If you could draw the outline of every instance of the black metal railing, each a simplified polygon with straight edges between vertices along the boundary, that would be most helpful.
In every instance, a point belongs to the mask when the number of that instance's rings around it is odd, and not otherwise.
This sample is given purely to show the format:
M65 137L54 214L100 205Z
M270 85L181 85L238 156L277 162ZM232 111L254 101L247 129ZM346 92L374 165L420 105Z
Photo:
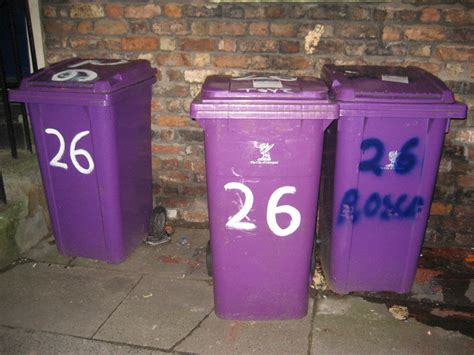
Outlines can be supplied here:
M28 0L0 0L0 11L8 16L4 17L8 21L9 43L10 50L6 51L0 47L0 86L1 96L6 123L6 128L11 154L13 158L17 158L17 142L15 137L14 122L7 91L8 89L17 88L20 84L23 77L19 47L15 21L15 6L23 5L23 14L20 26L26 25L28 46L33 72L38 70L31 19ZM29 123L26 108L24 104L19 104L22 117L23 131L26 149L32 153L32 144ZM13 79L7 78L4 58L12 59L14 66L14 75Z

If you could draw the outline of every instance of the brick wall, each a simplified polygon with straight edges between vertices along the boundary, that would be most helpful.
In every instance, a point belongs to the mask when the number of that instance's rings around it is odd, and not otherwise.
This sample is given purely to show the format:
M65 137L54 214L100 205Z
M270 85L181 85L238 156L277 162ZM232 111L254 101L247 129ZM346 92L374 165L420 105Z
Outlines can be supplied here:
M249 71L266 71L296 75L318 75L323 63L415 65L426 69L442 78L454 91L458 99L473 106L474 70L474 5L458 4L454 1L400 0L387 4L206 4L202 2L136 1L112 1L42 0L42 7L47 62L51 63L73 56L115 58L142 58L150 60L159 70L152 107L154 181L156 198L169 209L171 216L185 223L206 224L207 218L203 133L196 123L188 118L189 105L207 75L218 73L239 74ZM426 239L427 243L443 245L474 246L474 124L472 117L465 121L454 122L446 141Z

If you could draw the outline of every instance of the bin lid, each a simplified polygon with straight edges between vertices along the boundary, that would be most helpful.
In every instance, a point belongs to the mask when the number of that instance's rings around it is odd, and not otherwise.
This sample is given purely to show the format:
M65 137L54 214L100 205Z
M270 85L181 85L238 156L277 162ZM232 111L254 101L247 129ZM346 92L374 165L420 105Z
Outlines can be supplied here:
M20 89L38 91L96 93L98 94L109 93L134 84L151 78L155 76L156 69L152 68L147 60L101 59L72 58L50 66L28 78L23 80Z
M314 79L306 79L286 76L268 75L258 75L248 75L240 77L222 76L209 76L203 85L201 92L201 98L203 101L212 100L231 100L246 99L271 101L293 99L311 99L328 100L328 91L327 87L323 81Z
M338 106L329 100L327 85L321 80L310 78L300 78L275 75L256 74L239 77L223 76L210 76L205 80L200 94L191 104L191 117L197 119L318 119L336 119L338 114Z
M325 65L322 72L322 78L331 86L331 91L338 101L358 102L423 103L454 103L454 96L450 89L440 80L433 75L419 68L414 67L364 66L347 66Z

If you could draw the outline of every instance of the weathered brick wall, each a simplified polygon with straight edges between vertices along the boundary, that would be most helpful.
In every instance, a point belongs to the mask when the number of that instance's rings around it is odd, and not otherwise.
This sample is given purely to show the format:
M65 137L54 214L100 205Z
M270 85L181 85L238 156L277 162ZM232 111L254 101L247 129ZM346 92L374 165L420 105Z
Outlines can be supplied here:
M207 75L216 73L239 74L250 71L263 71L296 75L318 75L323 64L333 62L337 64L379 64L414 65L427 69L447 82L460 100L473 106L474 68L473 6L452 1L400 0L387 4L206 4L202 2L136 1L112 1L42 0L42 8L47 62L52 63L71 56L119 58L144 58L150 60L159 70L153 103L153 161L156 198L169 209L172 216L189 223L207 223L207 213L202 130L188 118L189 105ZM474 245L474 134L473 119L454 122L446 142L426 239L429 243L465 246Z

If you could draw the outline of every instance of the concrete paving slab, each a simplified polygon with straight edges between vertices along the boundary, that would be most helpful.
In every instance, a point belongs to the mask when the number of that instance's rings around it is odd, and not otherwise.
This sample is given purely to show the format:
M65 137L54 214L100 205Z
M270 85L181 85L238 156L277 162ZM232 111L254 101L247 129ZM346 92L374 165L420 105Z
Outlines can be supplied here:
M170 349L179 341L190 333L213 309L213 302L212 287L204 281L186 280L179 280L171 278L162 278L150 275L144 277L127 298L117 309L93 338L108 341L116 341L124 343L155 347L162 349Z
M55 334L38 331L13 328L0 327L0 354L100 354L104 355L113 354L145 355L158 354L166 354L154 349L144 349L126 345L116 344L64 335Z
M389 353L418 354L471 354L474 347L474 339L464 336L457 332L453 332L425 325L410 318L404 321L397 320L390 314L385 305L367 302L361 298L348 296L334 296L327 299L318 299L316 303L316 311L313 326L311 354L385 354Z
M205 277L196 277L196 275L205 275L205 259L205 248L209 235L208 230L202 229L192 229L178 228L172 236L171 242L162 245L152 246L141 244L125 261L120 264L109 264L95 260L80 258L76 258L71 265L98 268L136 272L147 274L154 274L158 273L177 278L188 277L200 269L200 273L195 274L194 278L203 278Z
M312 300L310 300L309 310L308 314L305 318L298 320L274 321L232 321L219 319L214 312L188 337L176 347L176 351L189 352L203 354L248 354L252 353L263 354L307 354L308 348L308 337L310 332L312 307Z
M0 274L0 325L55 332L65 334L87 337L91 337L100 326L127 295L140 279L140 275L127 273L77 267L73 268L56 265L50 265L42 263L27 263L16 267Z
M74 259L71 257L69 257L59 254L53 236L49 236L41 241L34 247L23 255L22 256L29 259L41 262L66 265L70 263Z

